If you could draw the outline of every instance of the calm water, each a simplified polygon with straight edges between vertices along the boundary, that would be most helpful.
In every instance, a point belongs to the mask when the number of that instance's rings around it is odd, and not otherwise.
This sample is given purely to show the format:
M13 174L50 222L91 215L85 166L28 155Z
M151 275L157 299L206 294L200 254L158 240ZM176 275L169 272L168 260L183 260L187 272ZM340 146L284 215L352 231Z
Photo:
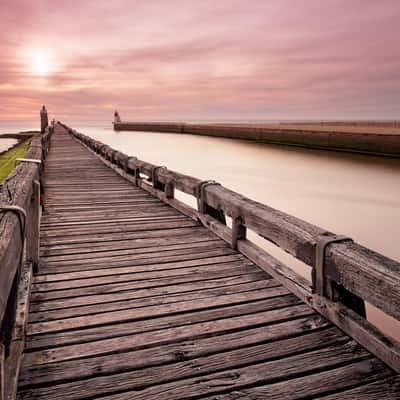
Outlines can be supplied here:
M234 190L256 200L334 232L348 235L358 242L393 259L400 260L400 248L398 239L400 235L400 160L384 158L270 145L263 145L227 139L162 133L136 132L114 132L110 127L77 125L74 128L132 156L203 179L213 179ZM391 318L381 315L369 307L369 318L393 336L400 339L400 325L394 322ZM309 277L309 269L269 245L268 249L277 257L288 263L304 276Z
M7 150L13 146L17 143L17 141L16 139L2 138L0 136L0 153Z

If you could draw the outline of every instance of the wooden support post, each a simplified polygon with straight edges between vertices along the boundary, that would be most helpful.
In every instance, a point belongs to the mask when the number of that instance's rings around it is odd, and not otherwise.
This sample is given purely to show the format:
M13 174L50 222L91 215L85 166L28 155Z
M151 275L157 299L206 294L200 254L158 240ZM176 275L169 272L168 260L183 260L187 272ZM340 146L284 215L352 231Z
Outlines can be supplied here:
M157 171L161 169L166 169L166 167L164 166L157 166L152 168L151 175L151 180L154 188L156 189L164 192L167 199L171 199L174 198L174 194L175 188L174 184L172 182L168 182L164 183L159 180L157 176Z
M366 314L365 304L363 299L347 290L341 285L337 283L325 275L325 265L326 251L327 247L335 243L352 242L352 239L341 235L322 235L317 239L315 262L312 276L313 280L313 292L320 296L325 297L334 302L339 301L360 315L365 318Z
M237 246L238 240L242 240L246 239L247 233L247 231L245 226L241 217L236 217L232 218L232 238L231 247L236 250L237 250Z
M5 400L5 349L4 344L0 342L0 400Z
M224 225L226 225L226 219L223 210L215 208L206 203L205 197L205 193L204 191L207 186L215 185L220 186L220 184L216 182L211 180L212 181L204 181L200 182L196 190L197 199L198 207L198 211L203 214L209 215Z
M7 373L7 369L6 364L10 354L10 350L16 314L18 286L20 278L21 270L18 269L15 276L8 299L4 316L0 328L0 400L6 400L6 387L7 383L5 377Z
M157 179L157 171L167 167L161 166L155 166L154 168L153 166L151 173L151 177L150 177L154 188L161 191L165 191L165 185Z
M48 116L47 111L44 105L43 106L40 112L41 126L41 133L44 133L46 129L48 126Z
M35 180L33 183L34 188L33 201L34 202L33 207L33 218L32 222L33 226L32 231L33 231L32 256L32 262L33 272L37 273L39 269L39 258L40 236L40 216L41 208L40 210L41 200L41 186L39 181Z
M140 169L139 167L135 167L134 170L135 184L136 186L140 186L140 179L141 181L140 174Z
M41 186L38 180L33 181L33 190L27 224L27 246L26 250L27 254L27 258L32 264L34 274L38 272L39 264L39 250L40 228L40 220L41 190Z
M366 311L365 302L362 298L347 290L342 286L333 281L331 285L332 291L332 297L334 301L339 301L362 317L366 319Z
M169 199L173 199L174 197L175 187L173 183L171 182L167 182L165 185L164 189L166 198Z
M5 400L5 353L5 349L4 344L0 342L0 400Z

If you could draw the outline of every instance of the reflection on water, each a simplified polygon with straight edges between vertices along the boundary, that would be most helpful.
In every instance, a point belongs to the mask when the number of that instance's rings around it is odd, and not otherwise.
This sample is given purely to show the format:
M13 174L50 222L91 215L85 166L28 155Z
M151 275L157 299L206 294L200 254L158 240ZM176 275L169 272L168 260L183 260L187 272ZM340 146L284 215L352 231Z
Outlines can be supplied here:
M400 260L400 247L397 242L400 235L400 159L392 159L350 154L259 144L220 138L160 133L138 132L115 132L110 129L87 127L81 126L80 131L106 143L119 150L141 159L203 179L213 179L234 190L249 197L334 232L348 235L358 242L393 259ZM379 317L379 325L385 324L387 332L400 339L400 329L388 318ZM309 268L296 263L295 268L305 276L309 276ZM372 320L376 319L376 311L369 308L369 315ZM293 266L292 257L287 255L282 258ZM280 252L274 251L274 255L282 259Z

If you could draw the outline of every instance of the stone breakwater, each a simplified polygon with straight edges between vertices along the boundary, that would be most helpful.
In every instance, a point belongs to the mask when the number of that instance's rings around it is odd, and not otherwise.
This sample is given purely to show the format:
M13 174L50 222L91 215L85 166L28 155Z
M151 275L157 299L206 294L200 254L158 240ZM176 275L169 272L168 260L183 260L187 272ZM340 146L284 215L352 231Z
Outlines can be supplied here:
M129 122L114 122L114 130L119 131L146 131L201 135L227 138L251 141L262 143L296 146L315 149L360 153L373 155L395 157L400 157L400 135L382 133L340 132L327 130L326 128L319 130L317 126L314 130L310 130L260 127L250 126L232 126L216 124L163 123Z

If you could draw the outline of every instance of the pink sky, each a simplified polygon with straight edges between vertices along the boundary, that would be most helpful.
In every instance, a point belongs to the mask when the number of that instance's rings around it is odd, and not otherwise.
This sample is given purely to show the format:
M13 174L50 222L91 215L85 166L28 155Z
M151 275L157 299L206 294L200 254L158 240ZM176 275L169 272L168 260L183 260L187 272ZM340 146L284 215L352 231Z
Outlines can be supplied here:
M371 118L400 119L400 0L196 0L111 0L80 1L74 0L1 0L0 9L1 32L0 41L0 120L36 118L41 104L46 104L51 114L63 120L109 120L115 108L127 119L226 119ZM49 72L39 76L33 65L38 54L47 54Z

